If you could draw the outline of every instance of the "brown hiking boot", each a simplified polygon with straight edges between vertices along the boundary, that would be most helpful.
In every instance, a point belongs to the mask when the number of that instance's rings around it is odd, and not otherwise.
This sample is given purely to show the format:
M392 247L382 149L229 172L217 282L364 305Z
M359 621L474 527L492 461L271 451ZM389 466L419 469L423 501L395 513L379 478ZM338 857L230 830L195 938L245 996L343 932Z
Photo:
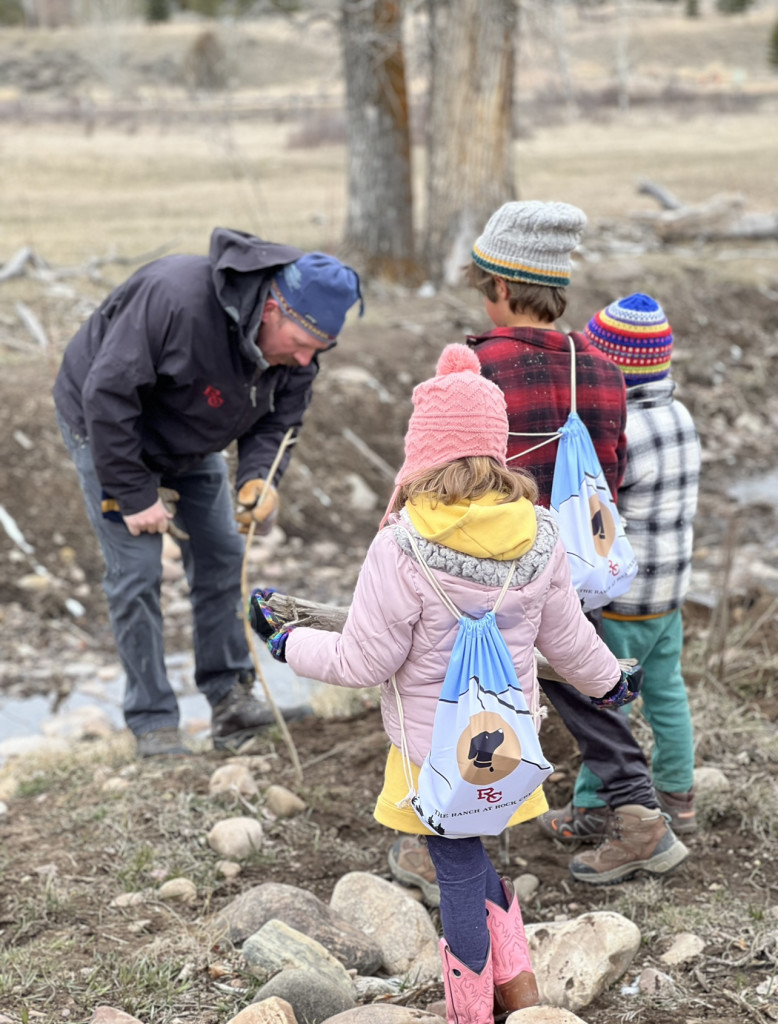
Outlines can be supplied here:
M656 798L661 810L669 816L672 829L677 834L687 834L695 832L697 828L694 800L694 792L693 788L687 792L665 792L656 790Z
M393 877L405 885L420 888L427 906L436 907L440 906L440 893L436 878L436 873L426 846L417 836L404 836L397 840L390 849L388 855L389 868Z
M580 842L594 842L602 840L606 833L606 824L609 812L607 807L595 808L574 807L569 804L558 810L551 810L541 815L537 820L541 832L548 837L556 839L568 844Z
M213 745L216 750L226 749L236 750L246 741L277 721L271 707L259 701L252 693L253 679L239 680L223 699L212 708L212 725L211 732ZM296 721L313 714L312 708L308 705L299 705L280 709L284 721Z
M577 880L591 884L608 884L628 879L639 870L654 874L665 874L683 862L688 855L688 850L668 826L664 814L658 809L651 809L637 805L626 805L612 811L608 824L608 834L603 843L594 850L581 853L568 865L572 876Z

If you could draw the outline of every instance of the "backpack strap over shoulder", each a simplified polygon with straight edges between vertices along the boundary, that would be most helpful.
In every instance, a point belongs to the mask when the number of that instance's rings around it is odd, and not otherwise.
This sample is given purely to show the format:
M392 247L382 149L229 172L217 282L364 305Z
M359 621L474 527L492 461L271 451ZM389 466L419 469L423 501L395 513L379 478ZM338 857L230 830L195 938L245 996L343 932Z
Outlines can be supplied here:
M522 457L562 437L561 428L554 432L520 432L510 431L508 436L523 437L542 437L545 439L531 447L508 458L508 462ZM570 384L571 396L571 406L570 413L577 413L577 390L576 367L576 354L575 343L572 335L567 335L571 353L571 380Z
M441 599L444 604L457 620L465 617L446 593L424 559L414 536L401 522L396 525L404 531L409 540L411 547L423 573L432 587ZM516 564L515 559L512 563L492 612L497 612L512 581L515 572Z

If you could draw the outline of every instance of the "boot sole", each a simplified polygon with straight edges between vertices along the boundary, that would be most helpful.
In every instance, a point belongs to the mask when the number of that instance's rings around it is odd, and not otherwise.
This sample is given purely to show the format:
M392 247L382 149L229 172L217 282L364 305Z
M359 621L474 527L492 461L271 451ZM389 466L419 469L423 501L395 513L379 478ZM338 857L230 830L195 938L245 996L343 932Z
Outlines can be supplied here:
M643 861L633 862L605 872L597 872L584 868L576 869L573 863L569 867L572 877L578 881L594 885L606 885L630 879L639 871L644 871L651 874L663 875L669 873L685 861L689 855L689 851L683 843L676 838L675 842L666 850L655 856Z
M428 882L420 876L405 870L399 866L390 848L388 858L391 874L397 880L408 886L420 889L424 897L425 903L431 907L440 907L440 892L437 884Z
M250 728L231 733L226 736L220 737L212 736L212 745L215 750L225 750L234 751L253 738L262 734L271 727L279 725L272 711L268 711L269 718L267 722L262 723ZM315 715L313 710L308 704L281 710L281 715L285 722L296 722Z

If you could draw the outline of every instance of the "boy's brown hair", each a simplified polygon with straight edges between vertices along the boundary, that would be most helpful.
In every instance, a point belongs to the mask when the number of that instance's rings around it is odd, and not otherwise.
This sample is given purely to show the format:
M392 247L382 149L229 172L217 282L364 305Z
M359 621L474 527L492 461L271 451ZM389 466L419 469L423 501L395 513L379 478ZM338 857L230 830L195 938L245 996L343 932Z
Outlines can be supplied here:
M398 490L391 511L397 512L408 502L422 495L429 498L436 504L451 505L463 500L476 500L493 491L501 495L498 504L514 502L524 497L534 504L538 497L537 485L529 473L519 468L508 469L489 456L471 456L450 462L443 466L428 471L401 486Z
M564 288L536 284L520 281L512 281L501 277L508 290L509 306L512 313L530 313L543 323L552 323L566 311L567 299ZM466 270L466 283L474 287L492 302L498 301L496 286L497 275L485 270L472 261Z

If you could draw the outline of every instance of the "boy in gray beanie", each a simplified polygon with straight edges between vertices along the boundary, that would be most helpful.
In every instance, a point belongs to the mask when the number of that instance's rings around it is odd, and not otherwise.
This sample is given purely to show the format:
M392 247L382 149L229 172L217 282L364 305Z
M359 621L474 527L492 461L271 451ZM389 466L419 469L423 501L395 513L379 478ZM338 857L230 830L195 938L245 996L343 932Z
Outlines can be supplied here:
M626 409L624 380L585 335L557 330L555 321L564 313L567 303L565 288L570 284L573 252L587 223L583 211L565 202L508 202L492 215L473 247L467 280L482 293L493 330L467 340L479 358L484 376L501 386L507 402L510 434L507 460L533 473L540 489L539 505L549 506L558 440L537 446L542 436L554 434L564 423L571 407L569 336L575 341L578 413L589 431L614 500L626 467ZM598 850L577 856L569 867L575 879L594 884L609 883L631 877L638 868L658 875L681 862L688 852L669 828L659 808L644 755L623 716L614 710L601 714L566 684L540 679L541 686L581 749L582 758L603 783L599 795L606 805L602 810L568 807L540 818L542 829L563 841L599 841Z

